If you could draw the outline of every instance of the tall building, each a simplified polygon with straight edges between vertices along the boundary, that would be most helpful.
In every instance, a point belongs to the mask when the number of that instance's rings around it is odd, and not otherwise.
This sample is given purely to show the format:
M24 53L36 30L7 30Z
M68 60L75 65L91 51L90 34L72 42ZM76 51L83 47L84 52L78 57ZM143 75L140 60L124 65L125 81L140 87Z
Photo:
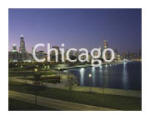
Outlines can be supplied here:
M20 50L19 48L20 53L25 53L26 52L25 45L24 36L22 34L20 37Z
M12 52L16 52L17 51L17 47L16 44L13 44L12 48Z
M12 45L12 49L13 50L9 51L9 62L17 62L18 60L19 53L18 53L16 44L14 44Z
M18 58L22 61L23 61L27 59L27 55L25 45L24 36L22 35L20 35L20 46L19 50L20 54L20 58Z
M109 60L111 58L111 54L108 50L105 55L106 55L106 59ZM108 47L108 43L105 39L104 41L104 49L107 49Z
M108 43L105 39L104 42L104 49L108 48Z

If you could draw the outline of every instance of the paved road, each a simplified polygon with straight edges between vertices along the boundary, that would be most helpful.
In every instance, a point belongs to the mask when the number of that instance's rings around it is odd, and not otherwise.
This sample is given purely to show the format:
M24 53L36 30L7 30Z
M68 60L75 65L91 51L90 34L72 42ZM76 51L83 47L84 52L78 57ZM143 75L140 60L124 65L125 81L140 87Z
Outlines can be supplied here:
M38 105L52 108L60 110L75 110L79 111L84 110L92 110L90 111L94 110L92 111L96 110L99 111L97 110L102 111L110 111L115 110L115 109L100 107L88 105L76 103L65 101L54 99L45 97L37 96L37 103ZM15 99L18 100L30 103L35 104L35 96L31 94L22 93L14 91L9 91L9 95L10 97Z

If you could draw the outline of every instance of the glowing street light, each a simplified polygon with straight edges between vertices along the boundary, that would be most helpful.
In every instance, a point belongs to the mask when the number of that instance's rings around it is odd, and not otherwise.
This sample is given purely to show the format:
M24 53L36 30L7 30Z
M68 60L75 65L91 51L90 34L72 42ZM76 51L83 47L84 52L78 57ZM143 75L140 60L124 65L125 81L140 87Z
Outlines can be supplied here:
M92 74L91 74L88 75L90 79L92 76Z
M36 72L39 70L36 68L33 70Z

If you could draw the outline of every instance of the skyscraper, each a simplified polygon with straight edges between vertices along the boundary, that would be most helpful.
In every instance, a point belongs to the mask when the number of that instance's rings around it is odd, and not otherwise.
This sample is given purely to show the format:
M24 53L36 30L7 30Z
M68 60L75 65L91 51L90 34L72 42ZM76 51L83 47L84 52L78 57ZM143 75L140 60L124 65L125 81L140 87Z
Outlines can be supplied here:
M18 60L19 53L18 53L16 44L13 44L12 49L9 53L9 62L17 62Z
M110 59L111 58L111 54L108 50L105 55L106 55L106 59ZM107 49L108 47L108 43L105 39L104 41L104 49Z
M12 52L17 52L17 48L16 44L13 44L12 48Z
M104 49L108 48L108 43L105 39L104 42Z
M20 60L22 61L26 60L27 56L25 45L24 36L22 35L20 35L20 46L19 50L20 54Z
M24 36L22 35L20 35L20 50L19 48L20 53L26 53L25 44L24 40Z

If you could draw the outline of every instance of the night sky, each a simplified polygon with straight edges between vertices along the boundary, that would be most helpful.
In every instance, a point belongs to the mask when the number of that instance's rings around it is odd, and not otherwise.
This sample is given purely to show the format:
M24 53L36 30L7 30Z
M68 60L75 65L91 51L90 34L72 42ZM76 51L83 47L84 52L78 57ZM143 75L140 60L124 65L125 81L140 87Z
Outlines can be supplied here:
M13 43L17 44L17 48L19 48L20 36L22 33L24 36L26 45L26 49L30 52L33 46L38 43L43 43L45 44L50 43L54 46L55 45L60 46L62 42L65 44L65 48L86 48L90 50L93 48L103 47L103 40L107 40L110 48L117 48L119 52L138 52L141 48L141 9L9 9L9 50L11 50Z

